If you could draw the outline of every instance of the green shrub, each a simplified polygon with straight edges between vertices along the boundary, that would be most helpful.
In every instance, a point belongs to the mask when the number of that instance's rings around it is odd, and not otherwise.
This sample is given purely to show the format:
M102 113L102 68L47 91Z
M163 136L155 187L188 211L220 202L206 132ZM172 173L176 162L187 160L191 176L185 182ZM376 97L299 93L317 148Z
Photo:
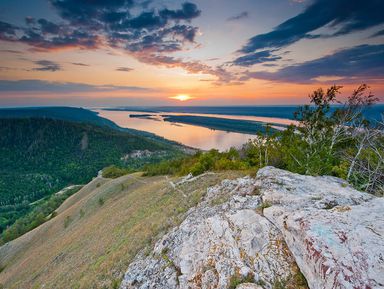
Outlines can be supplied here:
M232 276L231 276L228 289L236 289L237 286L244 283L254 283L254 277L253 273L249 272L246 276L243 276L238 273L237 273Z
M73 219L69 216L66 216L65 220L64 221L64 228L66 228L71 224L72 220Z
M103 169L102 174L103 177L106 178L117 178L128 174L133 172L133 170L131 169L124 168L120 168L114 165L112 165Z
M120 279L113 279L111 286L112 286L112 289L118 289L120 285L121 281Z
M145 175L162 175L166 174L171 175L185 175L190 173L195 176L196 176L208 171L235 170L244 170L249 168L248 164L244 159L240 157L240 153L236 149L232 148L224 153L214 149L207 152L198 152L194 155L185 157L170 161L165 161L159 164L149 165L145 167Z
M276 279L273 284L272 287L272 289L286 289L286 282L285 282L281 280Z

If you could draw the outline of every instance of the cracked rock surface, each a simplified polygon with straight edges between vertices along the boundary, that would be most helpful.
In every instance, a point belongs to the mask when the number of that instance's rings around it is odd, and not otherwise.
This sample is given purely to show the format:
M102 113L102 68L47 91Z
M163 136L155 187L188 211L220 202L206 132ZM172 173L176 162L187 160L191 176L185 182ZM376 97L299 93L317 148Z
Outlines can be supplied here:
M317 177L303 176L272 168L265 168L259 172L258 179L261 194L264 202L269 202L272 206L264 210L264 215L278 227L308 282L309 288L384 288L384 199L373 196L353 189L341 180L329 177Z
M295 272L296 262L306 278L310 288L384 288L384 203L382 199L355 190L339 179L328 177L315 177L303 176L270 167L259 170L256 178L245 177L234 180L224 180L220 184L208 189L204 199L199 205L187 212L185 220L157 242L151 254L147 257L140 253L130 265L124 277L121 288L228 288L236 282L237 288L272 288L276 281L289 280ZM219 204L215 205L217 199L224 200Z

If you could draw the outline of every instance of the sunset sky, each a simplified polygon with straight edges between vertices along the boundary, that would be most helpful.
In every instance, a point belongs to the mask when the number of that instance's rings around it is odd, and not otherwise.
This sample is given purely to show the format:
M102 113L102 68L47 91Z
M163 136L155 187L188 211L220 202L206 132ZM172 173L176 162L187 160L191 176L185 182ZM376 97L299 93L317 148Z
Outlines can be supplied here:
M1 0L0 5L0 106L66 105L96 107L101 106L199 105L296 104L307 102L307 95L316 88L337 84L344 86L343 93L348 94L361 83L369 84L374 94L384 102L384 0L191 0L187 2L175 0Z

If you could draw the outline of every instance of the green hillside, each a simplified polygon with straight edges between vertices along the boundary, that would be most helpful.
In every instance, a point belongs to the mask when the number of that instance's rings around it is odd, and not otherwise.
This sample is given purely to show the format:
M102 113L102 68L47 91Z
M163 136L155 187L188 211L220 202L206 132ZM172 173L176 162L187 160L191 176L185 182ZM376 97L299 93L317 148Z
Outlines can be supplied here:
M172 157L180 152L178 148L165 142L161 142L138 135L90 124L70 122L62 120L58 120L35 118L5 118L0 120L0 158L2 162L0 169L0 231L30 210L32 203L53 193L71 184L82 184L86 183L96 176L99 170L111 164L122 165L127 167L136 168L142 164ZM128 158L123 164L121 158L135 150L146 150L157 153L145 158Z
M117 130L130 133L134 135L143 136L168 144L175 144L175 142L170 141L151 133L128 128L124 128L120 127L108 119L99 116L98 113L87 109L75 107L24 107L22 108L0 108L0 118L8 118L12 119L19 118L39 118L63 120L82 123L86 123L104 127L108 127Z
M89 123L101 126L108 126L112 128L119 128L116 124L111 121L104 118L99 117L97 113L86 109L73 107L28 107L24 108L6 108L0 109L0 118L46 118L63 120L67 120L75 122Z

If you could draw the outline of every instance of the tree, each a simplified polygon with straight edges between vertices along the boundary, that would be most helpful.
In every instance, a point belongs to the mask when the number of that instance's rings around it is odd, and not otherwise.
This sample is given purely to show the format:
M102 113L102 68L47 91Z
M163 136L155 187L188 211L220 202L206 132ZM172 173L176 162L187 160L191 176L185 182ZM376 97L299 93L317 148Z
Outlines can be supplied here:
M317 175L330 173L333 163L332 135L336 121L331 112L331 104L335 104L337 95L340 93L341 86L333 86L325 91L320 88L312 93L309 97L311 105L306 105L300 108L294 115L299 124L296 129L299 133L302 140L300 143L300 147L301 153L296 156L292 155L297 164L305 174L312 174Z
M349 181L355 184L360 188L366 191L382 195L384 194L384 123L383 121L374 126L367 126L367 125L360 127L354 131L353 135L355 142L355 149L350 152L348 150L344 158L347 159L349 164L348 171L346 178Z
M300 108L294 116L299 123L297 127L288 128L284 133L281 140L285 157L285 162L288 169L302 173L315 175L332 174L345 178L359 188L371 192L383 191L384 173L383 123L371 123L364 117L363 113L366 108L376 103L378 99L369 90L368 85L362 84L342 103L337 97L340 92L341 86L333 86L326 90L318 89L310 95L310 104Z

